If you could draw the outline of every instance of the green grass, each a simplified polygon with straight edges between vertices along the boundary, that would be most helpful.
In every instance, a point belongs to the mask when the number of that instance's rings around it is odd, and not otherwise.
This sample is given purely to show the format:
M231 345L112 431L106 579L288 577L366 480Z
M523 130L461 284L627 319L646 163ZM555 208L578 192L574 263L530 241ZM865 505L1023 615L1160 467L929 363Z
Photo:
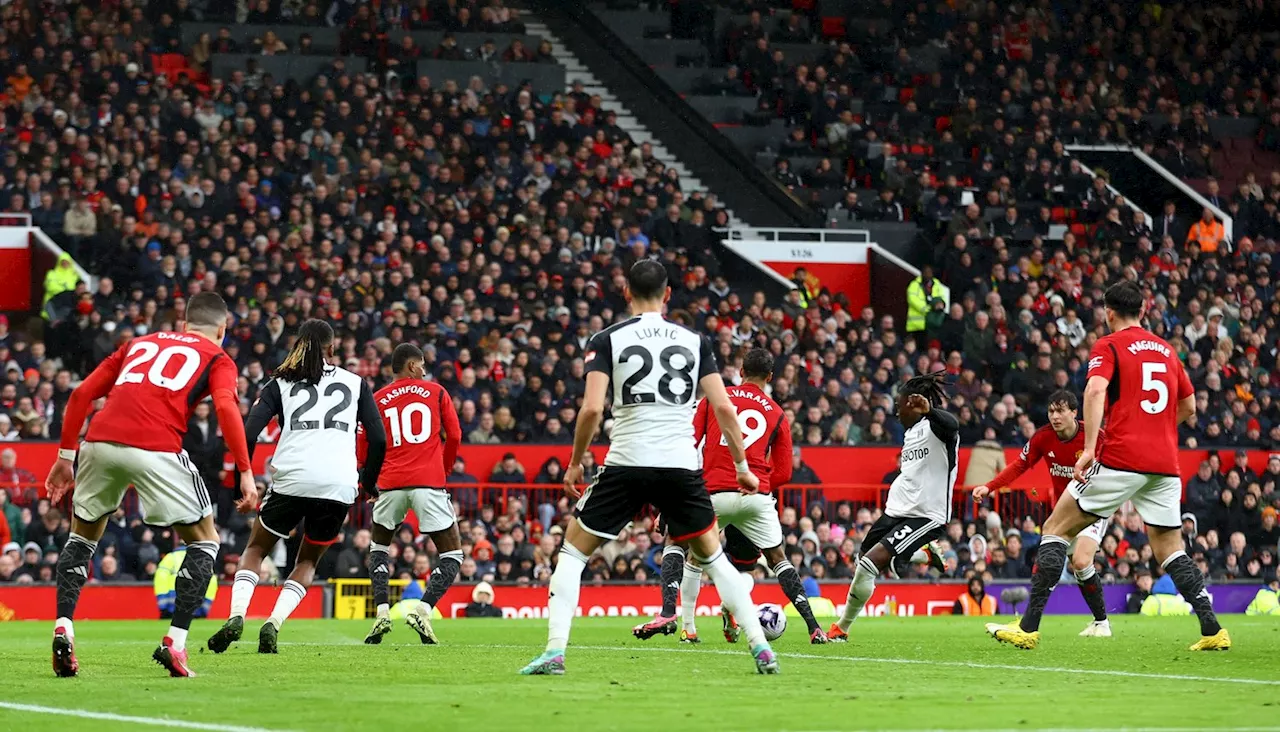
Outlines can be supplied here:
M848 645L809 646L797 622L776 645L782 657L782 676L758 677L744 646L726 646L718 635L718 619L701 619L702 646L678 646L673 635L638 643L628 632L636 618L578 619L564 677L519 677L516 671L542 649L545 621L437 621L442 646L424 647L402 622L380 647L360 644L369 624L362 621L295 621L284 626L279 656L256 654L256 621L246 626L246 639L225 654L192 653L196 679L170 679L149 657L165 626L159 622L84 622L76 625L81 674L77 679L54 679L49 666L50 623L0 624L0 702L277 730L557 730L567 723L581 730L772 730L1126 728L1178 729L1269 728L1280 721L1280 619L1225 616L1236 646L1228 653L1189 653L1185 647L1199 635L1193 618L1113 618L1116 638L1079 639L1085 618L1046 618L1041 648L1025 653L987 638L980 618L863 618L856 623ZM109 732L134 727L125 723L0 708L0 730ZM200 646L219 624L203 620L192 627L192 648Z

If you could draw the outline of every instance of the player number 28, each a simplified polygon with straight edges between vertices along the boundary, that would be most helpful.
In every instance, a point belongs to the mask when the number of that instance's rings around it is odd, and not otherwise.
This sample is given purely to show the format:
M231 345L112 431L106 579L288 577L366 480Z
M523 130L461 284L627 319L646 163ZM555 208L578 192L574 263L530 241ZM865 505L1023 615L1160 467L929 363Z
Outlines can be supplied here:
M179 391L189 384L199 368L201 360L199 353L190 347L179 345L170 346L163 349L154 342L140 341L134 343L126 354L126 362L117 379L116 385L131 383L141 383L145 380L157 386L173 391ZM165 372L174 357L180 357L182 362L176 373L166 377ZM142 367L149 362L150 366L143 374Z
M390 427L393 446L398 447L404 442L411 444L420 444L426 441L430 435L431 427L431 416L429 408L424 404L415 402L406 406L402 412L397 406L385 410L384 415ZM413 414L421 414L420 430L414 430Z
M1157 362L1142 362L1142 392L1155 392L1155 400L1144 399L1140 403L1141 408L1149 414L1159 414L1165 410L1169 402L1169 394L1167 385L1161 380L1154 378L1155 374L1166 374L1168 369L1166 364Z
M738 419L743 435L744 450L749 448L764 435L767 427L767 421L760 411L753 409L747 409L738 413ZM720 446L727 446L726 438L721 434Z

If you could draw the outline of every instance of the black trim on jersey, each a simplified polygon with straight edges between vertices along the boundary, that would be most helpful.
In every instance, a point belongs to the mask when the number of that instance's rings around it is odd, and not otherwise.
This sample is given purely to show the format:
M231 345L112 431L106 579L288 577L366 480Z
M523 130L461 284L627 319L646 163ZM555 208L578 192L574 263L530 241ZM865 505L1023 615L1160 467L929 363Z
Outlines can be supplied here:
M949 412L933 407L925 416L933 433L946 446L948 466L948 477L957 470L959 437L958 433L960 426L957 418ZM947 520L951 520L952 512L952 503L948 498L946 512ZM948 487L949 491L954 490L954 482Z
M707 376L714 374L718 374L719 370L712 345L709 338L705 335L699 334L700 342L700 358L698 378L699 382Z
M201 373L197 378L188 393L188 405L191 409L208 395L208 385L212 369L219 359L225 356L221 353L217 353L209 362Z
M1114 344L1109 342L1107 345L1111 349L1113 356L1113 370L1112 377L1109 381L1107 390L1108 404L1114 404L1118 402L1120 397L1120 387L1119 383L1120 369L1120 361Z
M368 447L364 467L361 478L361 484L367 488L375 487L385 457L387 442L385 429L371 390L366 380L361 380L361 389L357 409L357 420L363 429Z
M257 443L257 438L273 417L277 419L284 425L282 396L277 379L273 379L259 391L258 399L251 408L245 424L246 439L248 446L249 456L251 460Z
M771 456L771 452L778 436L781 430L781 428L786 419L785 414L782 414L779 418L766 444L766 456Z
M603 373L609 376L611 385L613 374L613 355L611 334L621 328L640 320L639 316L633 316L621 322L614 324L591 336L584 350L587 355L594 353L594 357L585 363L584 373L597 372Z

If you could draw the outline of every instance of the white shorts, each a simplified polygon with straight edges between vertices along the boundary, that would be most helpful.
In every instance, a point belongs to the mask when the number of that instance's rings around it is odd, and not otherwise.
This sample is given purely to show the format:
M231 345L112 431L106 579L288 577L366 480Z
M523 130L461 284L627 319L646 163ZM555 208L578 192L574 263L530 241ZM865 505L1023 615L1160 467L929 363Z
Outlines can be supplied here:
M448 529L458 522L448 490L425 488L388 490L381 493L374 506L373 522L395 532L411 510L417 513L420 533L432 533Z
M712 493L711 498L718 522L721 528L727 525L732 525L739 529L747 539L759 549L769 549L779 546L783 543L783 538L776 501L771 494L755 494L745 495L735 491Z
M1090 469L1083 484L1074 480L1068 485L1068 490L1075 499L1082 510L1100 517L1110 518L1126 501L1131 501L1146 524L1164 528L1177 528L1181 526L1180 509L1182 486L1180 478L1173 476L1146 474L1117 470L1096 463Z
M1075 547L1083 538L1093 542L1094 547L1093 551L1096 555L1098 546L1102 546L1102 537L1107 535L1107 527L1111 522L1110 518L1101 518L1090 525L1084 527L1084 530L1075 535L1075 540L1071 541L1071 552L1075 553Z
M132 484L139 496L143 518L150 525L194 524L212 513L210 495L201 476L184 451L179 453L154 452L109 442L89 442L83 444L79 452L73 501L75 515L83 521L95 521L114 512L120 506L126 491Z

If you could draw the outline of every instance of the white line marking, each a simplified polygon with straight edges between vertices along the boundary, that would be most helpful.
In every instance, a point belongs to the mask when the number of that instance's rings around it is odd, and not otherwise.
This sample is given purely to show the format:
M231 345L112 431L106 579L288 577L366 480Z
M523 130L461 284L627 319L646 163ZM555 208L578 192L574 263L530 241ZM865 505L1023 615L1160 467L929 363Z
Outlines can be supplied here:
M200 730L215 732L280 732L263 728L207 723L191 722L167 718L134 716L77 709L60 708L0 701L0 709L4 709L35 714L47 714L151 726Z
M788 658L865 663L877 663L907 665L920 665L992 670L1010 670L1017 671L1169 680L1280 686L1280 680L1218 677L1210 676L1133 672L1116 670L1029 666L1010 664L993 664L970 662L872 657L840 656L780 652L779 656L784 662ZM570 649L610 651L614 652L679 653L747 656L745 652L707 649L685 650L676 648L604 646L579 646ZM493 648L515 648L521 646L501 645L488 645Z
M1030 728L1008 729L990 729L985 732L1275 732L1279 727L1117 727L1115 728ZM804 730L794 731L788 730L783 732L958 732L955 730L942 728L915 730L901 730L890 728L884 728L875 730Z

